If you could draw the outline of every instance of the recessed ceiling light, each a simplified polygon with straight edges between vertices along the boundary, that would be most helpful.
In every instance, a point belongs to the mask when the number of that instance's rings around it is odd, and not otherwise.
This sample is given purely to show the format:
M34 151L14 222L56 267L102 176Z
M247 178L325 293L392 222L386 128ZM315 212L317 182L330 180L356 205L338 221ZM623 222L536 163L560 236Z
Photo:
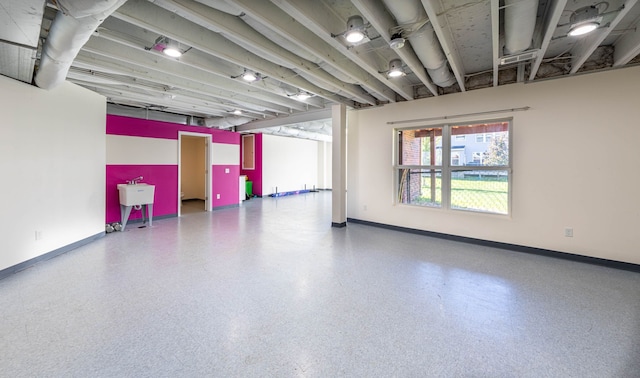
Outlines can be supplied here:
M242 113L242 111L238 109L237 109L233 111L233 114L237 115L241 115Z

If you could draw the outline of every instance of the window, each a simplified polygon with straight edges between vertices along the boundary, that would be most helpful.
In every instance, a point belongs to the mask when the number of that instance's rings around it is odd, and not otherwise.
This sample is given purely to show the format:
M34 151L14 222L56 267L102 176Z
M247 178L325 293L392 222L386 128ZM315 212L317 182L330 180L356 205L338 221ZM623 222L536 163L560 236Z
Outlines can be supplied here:
M510 120L500 122L446 125L406 129L397 129L397 202L402 204L503 214L509 214L511 161L510 146ZM460 145L461 136L469 136L470 140L483 140L484 144Z
M248 134L246 135L242 135L242 169L249 170L255 169L255 158L254 154L255 148L255 136L252 134Z

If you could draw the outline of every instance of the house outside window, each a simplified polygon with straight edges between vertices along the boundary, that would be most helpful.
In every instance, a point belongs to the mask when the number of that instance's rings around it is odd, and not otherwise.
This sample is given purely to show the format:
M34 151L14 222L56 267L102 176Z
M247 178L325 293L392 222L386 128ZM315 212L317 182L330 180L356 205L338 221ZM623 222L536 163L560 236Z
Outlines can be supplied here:
M467 124L452 124L396 130L398 151L396 155L397 191L397 202L400 204L503 214L509 214L511 164L510 119L492 122ZM466 144L460 144L460 140L467 140Z

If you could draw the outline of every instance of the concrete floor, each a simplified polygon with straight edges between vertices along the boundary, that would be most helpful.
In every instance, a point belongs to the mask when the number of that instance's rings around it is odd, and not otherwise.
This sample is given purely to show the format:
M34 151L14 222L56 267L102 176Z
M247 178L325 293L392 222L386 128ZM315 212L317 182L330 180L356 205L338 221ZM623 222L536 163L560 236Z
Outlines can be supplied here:
M441 377L640 377L640 274L598 266L454 242L356 224L340 229L330 228L331 194L325 192L278 198L252 199L235 208L154 221L152 228L132 227L0 280L0 377L118 377L246 377L250 376L369 377L404 376Z

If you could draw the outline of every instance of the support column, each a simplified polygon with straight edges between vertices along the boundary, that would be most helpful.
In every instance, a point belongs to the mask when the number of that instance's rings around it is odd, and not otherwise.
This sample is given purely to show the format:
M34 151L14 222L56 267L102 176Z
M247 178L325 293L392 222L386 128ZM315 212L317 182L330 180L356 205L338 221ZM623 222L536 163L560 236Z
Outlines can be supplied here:
M346 220L346 106L342 104L332 106L332 227L345 227L347 223Z

